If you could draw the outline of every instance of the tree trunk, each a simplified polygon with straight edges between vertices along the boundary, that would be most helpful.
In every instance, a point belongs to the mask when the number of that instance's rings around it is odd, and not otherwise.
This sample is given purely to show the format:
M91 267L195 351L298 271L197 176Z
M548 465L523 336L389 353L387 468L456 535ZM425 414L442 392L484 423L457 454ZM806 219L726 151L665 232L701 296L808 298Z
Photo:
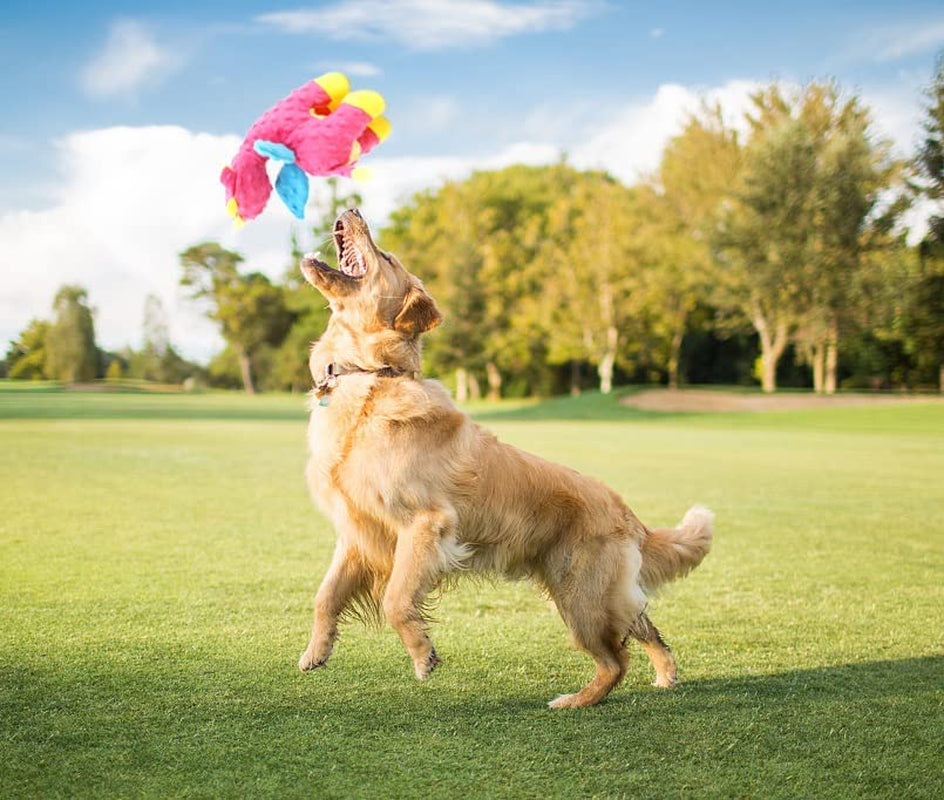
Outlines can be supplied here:
M813 376L814 392L818 394L822 393L824 389L825 346L822 341L816 341L811 347L811 357Z
M496 401L500 399L501 395L501 384L502 380L501 375L496 365L491 361L486 364L486 369L488 385L488 390L487 399L490 401Z
M773 393L776 389L776 371L779 360L786 346L788 338L788 331L786 322L782 320L778 321L772 334L766 318L757 310L752 318L752 322L759 335L761 347L762 373L762 390L766 393Z
M680 352L685 330L684 319L673 335L668 363L668 385L669 389L674 390L678 388Z
M581 376L580 362L576 360L571 360L570 379L570 396L579 396L581 392L580 386Z
M256 389L254 384L249 356L244 351L240 350L238 356L244 388L247 393L252 394L256 394Z
M470 373L468 376L469 397L472 402L481 400L481 390L479 380L475 375Z
M824 392L828 395L836 394L837 386L838 344L838 324L836 320L832 319L829 326L828 337L826 343L825 361Z
M466 369L462 367L456 368L456 401L459 403L466 403L468 400L468 374Z
M602 394L609 394L612 389L612 381L618 342L618 330L613 326L609 326L606 331L606 346L598 368L598 372L600 379L600 390Z

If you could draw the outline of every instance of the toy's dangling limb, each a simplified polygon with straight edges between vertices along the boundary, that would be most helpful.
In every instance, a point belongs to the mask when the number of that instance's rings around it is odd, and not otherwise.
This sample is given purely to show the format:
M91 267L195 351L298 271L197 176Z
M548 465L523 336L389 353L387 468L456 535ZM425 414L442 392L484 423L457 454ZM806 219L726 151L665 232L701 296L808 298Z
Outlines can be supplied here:
M283 202L293 215L299 219L304 219L304 210L308 200L309 192L309 183L306 174L295 163L295 153L285 145L275 142L259 139L254 143L253 148L260 156L266 157L285 162L276 180L275 188Z
M304 219L304 213L309 194L309 180L303 170L293 163L286 163L282 168L276 180L275 188L283 202L292 214L299 219Z
M226 189L227 201L227 210L238 226L259 215L265 207L272 191L272 187L265 169L265 159L249 148L243 148L236 156L230 166L224 167L220 179Z

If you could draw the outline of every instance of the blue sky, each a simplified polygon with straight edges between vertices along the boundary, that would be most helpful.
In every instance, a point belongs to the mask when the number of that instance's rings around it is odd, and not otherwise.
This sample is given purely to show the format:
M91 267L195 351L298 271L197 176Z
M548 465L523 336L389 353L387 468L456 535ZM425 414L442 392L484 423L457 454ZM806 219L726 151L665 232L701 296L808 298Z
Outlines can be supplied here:
M323 3L173 2L7 3L0 13L0 89L6 109L0 121L0 261L6 284L0 300L0 340L14 336L32 316L46 315L57 285L79 280L90 288L101 342L110 348L138 342L144 295L154 291L166 301L176 344L191 356L206 357L219 341L177 290L176 252L201 238L215 237L246 253L251 265L277 275L284 269L291 220L275 207L237 234L229 227L216 174L255 117L294 87L332 67L347 70L356 86L376 88L385 95L395 134L370 157L377 175L364 189L366 211L380 222L403 195L446 178L518 160L541 163L566 150L578 166L603 166L628 182L654 167L661 147L702 93L718 100L736 118L753 86L773 79L793 84L833 76L874 108L877 133L892 138L901 153L907 152L918 132L920 90L929 80L936 52L944 48L944 7L939 3L625 3L595 0L332 1Z

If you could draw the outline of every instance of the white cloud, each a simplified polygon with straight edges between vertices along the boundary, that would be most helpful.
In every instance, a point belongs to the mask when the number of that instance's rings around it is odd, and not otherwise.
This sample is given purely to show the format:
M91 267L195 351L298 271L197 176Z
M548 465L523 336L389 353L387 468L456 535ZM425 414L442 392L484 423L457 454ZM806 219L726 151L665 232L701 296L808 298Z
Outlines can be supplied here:
M117 95L132 95L142 87L156 85L182 66L181 56L158 44L140 23L130 20L121 20L113 23L103 50L80 73L80 85L92 97L105 97Z
M662 84L651 100L629 103L615 111L609 120L604 120L597 131L571 149L572 162L578 167L604 169L627 183L633 183L657 168L663 149L668 139L680 132L688 114L698 111L703 96L710 104L719 103L727 123L735 125L743 125L743 114L748 109L749 95L758 88L759 84L747 81L734 81L703 92L676 84Z
M64 169L56 201L49 209L0 213L0 272L4 277L4 291L0 297L0 343L16 335L33 316L48 316L55 289L69 281L88 287L101 343L111 349L139 342L144 298L152 291L162 298L170 316L172 341L189 357L206 358L221 346L216 330L180 292L178 253L195 242L213 238L247 256L246 267L279 277L288 265L289 239L294 221L275 196L263 215L235 232L224 208L224 193L218 181L219 169L238 149L240 137L194 133L178 127L121 127L74 133L59 144ZM615 105L607 116L598 105L578 106L566 126L521 131L530 138L479 156L422 156L384 157L382 147L363 162L374 170L374 180L357 188L364 197L363 210L374 226L381 226L397 206L411 194L452 179L462 179L475 170L500 168L515 163L542 164L555 162L565 150L576 167L604 168L629 183L655 168L666 140L680 130L687 113L698 109L699 91L670 83L659 88L653 97ZM731 122L742 115L755 83L737 80L705 92L709 102L718 102ZM868 96L899 142L911 140L917 121L905 112L899 119L876 99ZM313 180L315 197L324 184Z
M894 149L899 157L909 157L913 154L916 141L920 134L922 111L917 88L910 91L896 91L892 90L863 92L862 101L871 109L875 129L878 134L892 142Z
M438 134L448 130L453 130L462 123L463 114L466 113L458 99L449 95L415 95L398 108L393 121L397 135L407 138L413 136L427 136L431 134Z
M896 26L882 32L876 32L873 40L878 46L874 52L876 60L882 61L896 60L907 56L920 54L936 48L944 43L944 20L933 23Z
M48 317L54 292L62 283L78 283L88 288L91 302L97 309L96 326L99 342L110 349L139 343L144 297L153 292L162 298L171 318L171 340L192 357L208 357L220 344L215 330L178 289L180 270L177 254L191 244L212 238L247 255L248 267L279 275L286 265L291 219L277 201L257 220L236 233L224 207L224 192L218 181L220 167L238 150L239 137L192 133L176 126L132 128L120 127L72 134L59 144L65 170L57 204L43 211L21 211L0 215L0 271L4 276L4 291L0 298L0 342L12 338L34 316Z
M560 157L561 149L556 145L549 143L519 142L489 155L480 157L438 156L379 158L370 160L373 176L373 180L357 188L364 198L363 209L367 218L375 225L384 223L393 211L405 200L418 191L437 186L449 180L463 179L476 170L487 169L498 169L515 163L535 165L551 163Z
M358 61L347 61L345 62L322 62L317 65L316 69L326 71L338 71L352 77L377 77L383 74L382 70L376 65L370 62Z
M837 57L838 63L865 61L888 62L929 52L944 45L944 19L936 19L888 24L881 27L860 31L845 46Z
M392 40L411 49L422 50L437 50L452 47L482 46L509 36L553 30L568 30L584 18L599 12L604 6L599 0L541 0L529 3L504 3L493 0L342 0L331 5L315 8L267 13L256 17L257 21L272 25L286 32L327 36L341 40Z

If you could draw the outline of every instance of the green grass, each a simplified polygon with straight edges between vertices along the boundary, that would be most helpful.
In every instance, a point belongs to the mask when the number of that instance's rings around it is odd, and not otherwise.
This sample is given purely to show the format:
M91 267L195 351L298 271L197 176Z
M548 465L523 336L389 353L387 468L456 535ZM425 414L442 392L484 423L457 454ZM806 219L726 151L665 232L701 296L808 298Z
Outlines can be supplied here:
M662 416L625 409L600 396L475 410L502 438L605 479L651 524L672 523L697 499L718 511L716 548L699 569L654 603L652 615L676 650L683 684L673 693L652 689L650 667L637 647L628 678L600 708L552 713L544 702L584 684L592 672L589 659L568 649L564 626L527 584L463 584L439 605L434 636L445 662L426 684L418 684L394 634L348 625L329 668L302 675L293 665L307 641L311 598L331 555L333 532L312 509L303 482L305 417L303 397L201 396L0 391L0 610L0 796L495 797L926 797L941 796L944 741L944 405L926 405L744 415Z

